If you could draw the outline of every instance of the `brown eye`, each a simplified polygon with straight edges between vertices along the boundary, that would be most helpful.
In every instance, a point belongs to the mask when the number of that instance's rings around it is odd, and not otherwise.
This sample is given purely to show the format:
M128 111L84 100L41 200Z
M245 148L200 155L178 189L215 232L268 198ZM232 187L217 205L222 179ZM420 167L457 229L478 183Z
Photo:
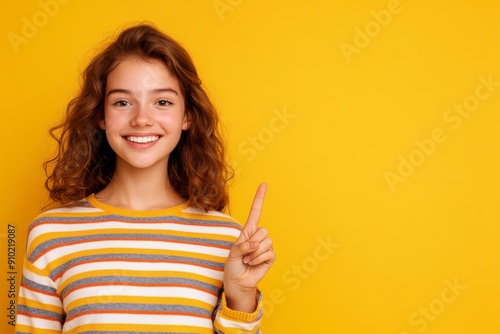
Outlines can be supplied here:
M168 106L172 104L170 101L166 100L159 100L157 103L159 106L164 107Z
M115 105L119 107L125 107L130 105L128 101L124 100L120 100L116 102L112 105Z

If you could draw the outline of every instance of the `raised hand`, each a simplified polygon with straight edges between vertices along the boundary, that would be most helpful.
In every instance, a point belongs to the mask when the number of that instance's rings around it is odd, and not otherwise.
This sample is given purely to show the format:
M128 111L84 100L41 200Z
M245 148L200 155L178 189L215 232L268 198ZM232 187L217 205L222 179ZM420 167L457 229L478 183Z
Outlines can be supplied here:
M272 247L272 240L268 235L268 231L263 227L258 227L260 217L262 210L265 194L267 190L267 185L263 182L257 190L247 221L243 228L239 237L231 249L225 266L224 277L224 288L229 308L245 312L254 312L257 303L256 298L257 284L265 275L275 260L276 256Z

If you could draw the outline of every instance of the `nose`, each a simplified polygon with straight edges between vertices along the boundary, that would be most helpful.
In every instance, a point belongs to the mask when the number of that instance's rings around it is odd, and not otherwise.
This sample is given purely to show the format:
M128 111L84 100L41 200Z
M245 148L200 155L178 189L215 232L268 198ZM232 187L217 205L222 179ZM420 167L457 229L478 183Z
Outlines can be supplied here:
M152 126L154 123L154 118L152 114L153 111L146 105L139 105L136 109L134 114L131 120L131 125L135 127L145 127Z

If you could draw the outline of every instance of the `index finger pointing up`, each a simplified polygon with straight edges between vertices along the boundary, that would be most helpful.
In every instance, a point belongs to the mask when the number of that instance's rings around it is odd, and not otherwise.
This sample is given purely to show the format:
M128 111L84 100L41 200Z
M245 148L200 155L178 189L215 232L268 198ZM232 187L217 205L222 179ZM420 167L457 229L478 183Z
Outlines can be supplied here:
M267 183L261 183L258 188L252 204L252 206L246 223L243 229L244 231L249 232L253 234L258 227L260 216L262 209L265 196L267 189Z

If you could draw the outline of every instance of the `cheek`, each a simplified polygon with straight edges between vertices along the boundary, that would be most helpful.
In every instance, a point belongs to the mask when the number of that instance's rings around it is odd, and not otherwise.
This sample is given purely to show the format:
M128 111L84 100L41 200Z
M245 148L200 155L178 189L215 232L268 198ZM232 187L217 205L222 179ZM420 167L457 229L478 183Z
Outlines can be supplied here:
M111 113L105 113L104 120L101 122L104 124L106 132L107 131L112 131L112 130L120 128L124 123L125 122L124 117L119 117L119 115L109 112Z
M167 116L159 118L158 117L158 122L166 129L170 129L170 131L173 131L178 129L181 130L180 128L183 126L183 118L179 116L175 115L176 116L171 115L167 115Z

